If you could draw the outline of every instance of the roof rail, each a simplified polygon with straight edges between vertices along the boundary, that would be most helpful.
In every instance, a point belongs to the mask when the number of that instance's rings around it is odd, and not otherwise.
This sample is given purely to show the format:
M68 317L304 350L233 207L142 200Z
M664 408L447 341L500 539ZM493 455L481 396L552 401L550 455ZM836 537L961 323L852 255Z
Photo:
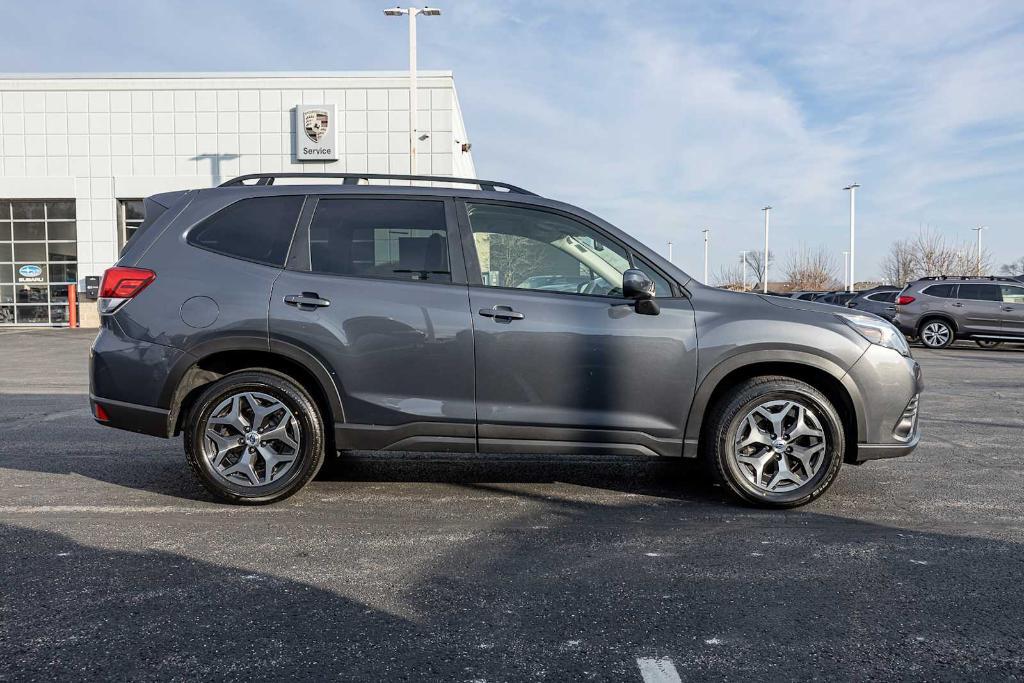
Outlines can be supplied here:
M1002 281L1014 281L1019 282L1018 278L1004 276L984 275L938 275L934 276L926 276L918 278L918 281L931 280L979 280Z
M511 193L536 196L536 194L522 188L506 183L494 181L443 176L366 173L294 172L282 172L278 173L256 173L239 176L222 183L219 187L243 186L247 180L256 180L255 185L273 185L275 180L279 178L342 178L345 185L354 185L373 179L437 182L476 185L485 191L498 191L499 188Z

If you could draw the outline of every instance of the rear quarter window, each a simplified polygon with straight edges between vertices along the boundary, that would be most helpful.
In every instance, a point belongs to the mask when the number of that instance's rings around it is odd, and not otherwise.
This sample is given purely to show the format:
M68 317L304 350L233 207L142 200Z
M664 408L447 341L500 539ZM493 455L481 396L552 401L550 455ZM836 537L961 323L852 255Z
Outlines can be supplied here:
M228 256L275 266L283 266L305 196L290 196L258 197L243 199L228 206L205 220L190 231L187 240L192 245Z
M956 285L954 284L939 284L929 286L923 289L922 293L930 296L942 298L954 298Z

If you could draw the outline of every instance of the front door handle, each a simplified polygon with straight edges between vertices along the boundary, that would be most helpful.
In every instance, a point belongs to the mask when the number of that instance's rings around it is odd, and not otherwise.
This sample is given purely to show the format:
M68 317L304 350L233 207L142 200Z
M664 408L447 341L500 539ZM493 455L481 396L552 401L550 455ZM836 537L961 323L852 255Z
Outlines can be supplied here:
M508 323L513 320L521 320L525 318L524 314L513 310L510 306L500 305L496 305L489 309L479 309L479 315L486 317L494 318L496 322Z
M285 295L284 299L286 304L297 306L301 310L314 310L320 307L326 307L330 305L330 301L322 298L316 293L312 292L304 292L300 294Z
M1011 312L1016 309L1010 306L1004 306L1003 308L1002 306L1002 310L1007 312Z
M955 307L963 307L964 305L963 303L959 302L955 302L951 304L951 305Z

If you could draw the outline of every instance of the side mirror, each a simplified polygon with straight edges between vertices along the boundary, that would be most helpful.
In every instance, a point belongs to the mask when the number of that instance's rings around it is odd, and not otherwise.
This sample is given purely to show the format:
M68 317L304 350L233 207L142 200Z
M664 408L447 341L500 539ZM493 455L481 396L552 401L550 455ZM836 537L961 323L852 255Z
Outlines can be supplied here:
M635 301L635 309L638 314L656 315L660 312L660 308L654 300L655 290L655 283L640 269L628 269L623 274L622 292L624 297Z

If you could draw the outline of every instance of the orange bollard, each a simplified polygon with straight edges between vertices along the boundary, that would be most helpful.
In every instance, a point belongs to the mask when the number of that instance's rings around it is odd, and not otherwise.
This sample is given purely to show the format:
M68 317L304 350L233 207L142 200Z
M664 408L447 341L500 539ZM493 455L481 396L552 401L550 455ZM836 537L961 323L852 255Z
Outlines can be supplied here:
M77 291L77 285L72 284L68 286L69 326L69 327L74 328L78 326L77 305L77 299L76 295Z

